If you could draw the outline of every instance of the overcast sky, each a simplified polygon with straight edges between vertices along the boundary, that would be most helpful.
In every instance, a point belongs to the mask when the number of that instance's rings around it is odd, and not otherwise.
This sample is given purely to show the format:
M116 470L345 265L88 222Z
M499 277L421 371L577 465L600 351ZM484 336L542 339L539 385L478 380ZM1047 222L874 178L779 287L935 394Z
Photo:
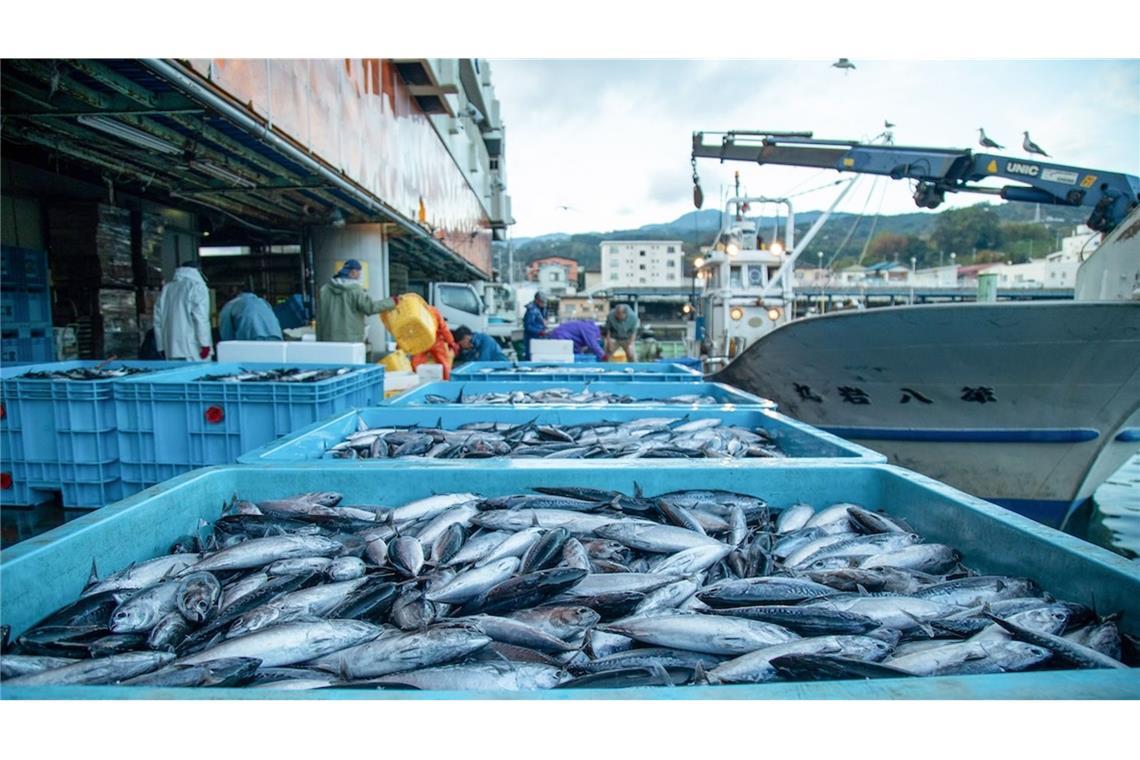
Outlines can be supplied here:
M824 61L600 60L492 60L492 77L506 130L508 190L512 198L515 238L553 232L609 231L671 220L693 208L690 159L691 132L737 129L810 130L819 138L870 139L883 130L884 118L894 123L895 144L978 149L978 127L1007 148L999 153L1020 157L1023 129L1059 163L1140 174L1140 61L881 61L853 59L857 69L846 73ZM702 160L697 161L708 208L718 208L721 186L728 187L737 168L749 194L776 195L815 188L841 176L835 172ZM915 211L908 182L881 180L873 191L869 176L854 187L838 210L895 213ZM831 188L795 198L797 210L826 208L839 190ZM985 195L948 195L948 206L985 201Z

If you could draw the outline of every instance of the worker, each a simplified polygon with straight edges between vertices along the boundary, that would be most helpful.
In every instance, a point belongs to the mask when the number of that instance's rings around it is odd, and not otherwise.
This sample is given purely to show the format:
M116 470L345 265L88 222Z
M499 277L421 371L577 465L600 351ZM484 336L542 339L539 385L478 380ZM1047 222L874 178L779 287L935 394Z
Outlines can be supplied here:
M551 339L570 340L574 342L574 354L584 354L591 353L600 361L606 361L606 356L602 348L602 338L600 330L596 323L590 320L572 320L563 323L549 331L546 337Z
M220 337L223 341L237 340L248 341L283 341L283 333L278 319L269 303L252 292L252 288L247 282L222 309L218 318Z
M473 332L468 326L460 325L453 332L453 337L459 350L456 360L461 363L476 361L508 361L506 357L495 340L486 334Z
M205 279L199 270L196 262L185 262L176 268L173 279L162 288L154 310L154 326L156 347L170 360L207 361L211 357L213 343L209 315L210 298Z
M628 360L632 363L636 361L634 345L639 325L639 320L634 310L624 304L618 304L611 311L607 317L604 328L606 354L612 356L618 347L623 348Z
M453 335L439 311L434 306L425 306L433 316L436 326L436 339L432 347L425 351L411 357L411 363L413 370L426 363L436 363L443 366L443 380L450 380L450 372L454 358L459 352L459 348Z
M542 338L546 331L546 311L547 299L543 292L537 290L531 303L527 305L523 323L524 334L523 349L523 361L529 360L531 355L530 340Z
M348 259L335 276L321 287L318 297L317 341L364 343L365 331L365 317L394 309L398 303L398 297L374 300L365 292L359 280L362 270L360 262L354 259Z

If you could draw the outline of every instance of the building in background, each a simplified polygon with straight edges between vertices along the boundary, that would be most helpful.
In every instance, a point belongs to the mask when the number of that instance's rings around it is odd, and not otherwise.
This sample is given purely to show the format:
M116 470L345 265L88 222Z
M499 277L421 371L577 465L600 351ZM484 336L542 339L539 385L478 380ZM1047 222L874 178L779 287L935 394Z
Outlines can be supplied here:
M683 282L683 254L681 241L601 241L601 270L604 285L618 287L662 287L671 288L680 287Z
M560 323L572 320L590 320L602 324L608 315L610 307L610 301L605 298L591 298L567 296L560 299L558 306L558 319Z

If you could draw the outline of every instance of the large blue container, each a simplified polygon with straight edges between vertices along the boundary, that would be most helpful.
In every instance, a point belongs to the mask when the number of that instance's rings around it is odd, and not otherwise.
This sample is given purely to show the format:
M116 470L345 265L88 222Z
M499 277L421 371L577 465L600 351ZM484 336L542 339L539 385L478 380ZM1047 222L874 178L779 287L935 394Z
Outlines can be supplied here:
M579 366L577 361L569 363L539 362L471 362L458 366L450 372L453 380L476 380L500 382L518 381L527 382L605 381L610 382L674 381L683 382L700 382L702 378L700 372L680 364L651 362L647 363L594 363L587 367Z
M713 396L719 405L732 405L740 407L753 407L776 408L774 402L721 383L696 382L692 383L660 382L612 382L605 381L589 382L509 381L501 382L453 381L439 381L419 386L388 400L388 404L402 406L425 405L440 409L445 404L430 404L424 400L426 396L435 395L457 402L461 393L466 397L490 393L545 390L557 387L580 391L588 388L594 392L620 394L637 399L636 405L651 405L661 407L660 400L681 395ZM519 405L519 408L532 408L536 405ZM683 405L670 405L680 409L691 407ZM591 405L613 408L619 405ZM590 405L572 405L577 407Z
M478 422L501 422L520 424L532 421L542 424L569 425L603 421L624 421L669 415L661 409L613 406L580 408L443 406L434 408L384 406L352 411L318 423L239 457L238 462L253 464L290 463L317 460L335 466L383 465L394 460L353 460L324 458L325 451L364 425L368 427L419 425L454 429L464 424ZM714 407L676 410L675 417L691 419L718 418L725 424L766 430L787 457L877 463L886 462L885 456L767 409L751 408L727 411ZM599 466L630 466L630 459L590 459ZM753 458L744 461L756 465L775 465L785 460ZM468 463L498 466L502 459L472 460ZM681 459L691 468L697 465L693 459ZM419 460L432 465L440 460ZM654 462L678 461L655 458ZM703 464L721 460L699 460Z
M346 503L395 505L436 493L463 490L498 496L539 486L567 485L632 491L637 485L648 495L692 487L730 489L760 496L779 508L804 500L818 506L846 500L882 509L905 520L930 541L952 544L963 552L965 562L983 572L1029 576L1057 597L1123 613L1118 626L1127 633L1140 634L1140 566L1122 557L905 470L884 465L828 466L790 464L771 468L732 466L703 469L642 466L600 470L588 462L565 468L514 462L495 468L473 468L463 463L428 468L418 464L391 468L382 477L368 468L226 466L190 473L7 549L0 556L0 619L16 636L39 620L77 598L95 561L102 575L165 552L176 538L196 531L200 520L213 521L234 494L256 501L304 491L331 490L343 492ZM162 689L119 687L0 688L3 698L396 699L469 698L564 699L738 699L787 698L950 699L1135 698L1140 696L1140 669L1076 671L837 682L604 690L565 690L501 693L329 690L289 693L234 689Z
M241 370L264 370L285 368L326 369L345 365L279 363L202 363L171 373L122 381L115 389L119 452L123 480L131 489L152 485L194 468L209 465L235 463L240 455L313 423L348 409L378 405L383 399L383 368L378 365L353 365L350 373L318 382L233 382L200 380L203 376L235 373Z
M185 362L116 361L108 363L88 360L0 368L0 467L11 476L12 488L0 489L0 504L34 504L44 500L50 491L61 491L65 507L100 507L124 496L120 483L115 408L112 388L119 380L72 381L24 378L28 372L67 370L102 365L108 368L128 366L152 370L146 377L156 377L160 371L186 367Z

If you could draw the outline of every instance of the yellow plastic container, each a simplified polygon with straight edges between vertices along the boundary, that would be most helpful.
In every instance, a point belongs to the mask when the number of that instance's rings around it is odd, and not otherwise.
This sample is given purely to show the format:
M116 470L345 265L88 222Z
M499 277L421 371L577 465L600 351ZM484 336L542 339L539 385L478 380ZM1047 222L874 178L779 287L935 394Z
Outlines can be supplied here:
M628 361L627 355L623 348L617 347L614 352L609 355L608 360L609 362L624 363Z
M385 368L386 372L411 372L412 368L410 359L404 351L398 349L383 357L380 362Z
M381 318L389 332L393 334L400 349L409 355L419 354L431 348L436 339L436 325L435 320L423 298L414 293L400 295L397 307L393 310L380 314Z

